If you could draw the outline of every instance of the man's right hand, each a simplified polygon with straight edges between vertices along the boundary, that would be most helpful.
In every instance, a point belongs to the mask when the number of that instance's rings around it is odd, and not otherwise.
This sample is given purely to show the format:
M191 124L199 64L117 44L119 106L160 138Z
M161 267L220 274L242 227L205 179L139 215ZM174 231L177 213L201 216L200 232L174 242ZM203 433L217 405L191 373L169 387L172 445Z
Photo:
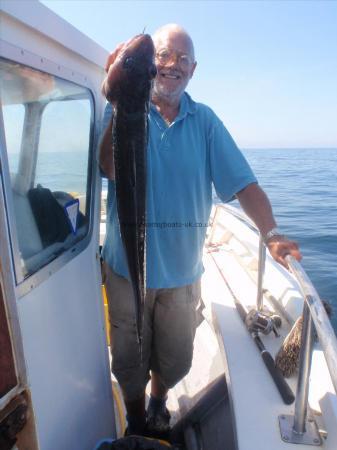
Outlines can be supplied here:
M108 73L110 67L114 62L115 61L117 56L125 45L124 41L123 43L119 43L116 47L113 52L109 54L105 67L105 71Z
M109 54L105 67L105 72L106 70L107 75L102 84L102 86L101 90L103 95L109 100L109 97L111 97L111 91L112 91L114 87L111 82L111 74L113 65L115 62L118 56L121 56L122 51L125 47L126 43L121 43L116 46L116 47L113 52Z
M123 57L129 41L118 44L112 53L109 54L105 67L107 75L102 84L102 93L114 107L116 103L116 99L113 93L117 91L118 77L115 70L117 62ZM99 145L99 164L101 169L110 180L114 180L115 175L113 155L111 143L112 143L112 117L109 124L104 132Z
M113 51L113 52L109 54L105 67L105 71L108 73L102 85L102 93L107 99L109 101L114 105L114 98L113 93L116 89L119 82L119 77L121 71L117 68L119 62L123 58L128 47L130 43L134 38L132 38L127 41L122 43L119 43Z

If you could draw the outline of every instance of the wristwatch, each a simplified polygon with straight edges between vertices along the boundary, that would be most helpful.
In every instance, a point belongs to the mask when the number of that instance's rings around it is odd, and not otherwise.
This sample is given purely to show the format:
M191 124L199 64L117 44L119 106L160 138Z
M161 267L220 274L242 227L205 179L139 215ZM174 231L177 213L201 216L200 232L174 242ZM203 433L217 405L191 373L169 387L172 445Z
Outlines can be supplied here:
M283 238L284 236L284 234L276 227L273 228L263 236L263 240L266 245L267 245L270 240L275 237L278 237Z

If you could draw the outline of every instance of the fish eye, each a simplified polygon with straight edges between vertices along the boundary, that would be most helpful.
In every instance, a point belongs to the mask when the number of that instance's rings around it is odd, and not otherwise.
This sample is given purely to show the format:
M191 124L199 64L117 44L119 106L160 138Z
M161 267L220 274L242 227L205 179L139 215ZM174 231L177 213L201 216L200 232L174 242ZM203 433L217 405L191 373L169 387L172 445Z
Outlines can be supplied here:
M127 69L131 68L134 64L134 59L131 57L127 57L124 62L123 66L126 70Z

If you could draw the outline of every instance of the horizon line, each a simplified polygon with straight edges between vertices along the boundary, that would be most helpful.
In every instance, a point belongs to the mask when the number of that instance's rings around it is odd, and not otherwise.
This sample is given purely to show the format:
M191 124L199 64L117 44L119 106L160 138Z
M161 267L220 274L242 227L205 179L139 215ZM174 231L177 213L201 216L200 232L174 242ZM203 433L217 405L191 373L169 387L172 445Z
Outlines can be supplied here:
M269 147L255 146L241 146L238 148L245 150L337 150L337 146L333 147L321 147L317 146L313 147L305 146L297 147L293 146L289 147L267 146Z

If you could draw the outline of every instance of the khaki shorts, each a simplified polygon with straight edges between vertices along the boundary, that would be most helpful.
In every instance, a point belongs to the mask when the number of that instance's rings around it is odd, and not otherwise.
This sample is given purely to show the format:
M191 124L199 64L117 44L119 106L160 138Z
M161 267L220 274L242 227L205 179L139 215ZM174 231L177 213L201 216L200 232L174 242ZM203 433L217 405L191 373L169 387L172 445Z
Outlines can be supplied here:
M103 272L108 301L111 332L112 371L121 386L125 400L130 401L139 399L143 394L150 377L150 371L152 370L159 374L166 387L171 388L187 374L191 366L193 353L193 344L197 323L197 308L200 298L200 280L192 284L177 288L163 289L148 289L146 294L144 314L142 360L140 362L140 355L136 332L135 311L132 288L129 281L113 272L108 265L103 263Z

